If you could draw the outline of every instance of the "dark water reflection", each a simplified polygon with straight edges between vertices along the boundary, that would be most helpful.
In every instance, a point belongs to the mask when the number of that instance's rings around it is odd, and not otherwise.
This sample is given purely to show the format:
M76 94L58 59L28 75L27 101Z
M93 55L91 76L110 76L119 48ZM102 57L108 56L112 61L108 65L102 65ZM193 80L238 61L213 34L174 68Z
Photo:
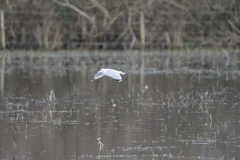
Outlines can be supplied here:
M240 156L239 149L240 145L239 138L239 101L240 97L239 90L239 81L233 78L228 80L226 76L209 78L197 76L193 74L178 74L174 73L168 74L142 74L128 70L120 84L107 77L91 82L94 75L99 68L89 68L85 70L73 71L59 68L58 72L42 68L38 69L17 68L5 73L4 93L1 98L0 115L0 159L119 159L221 159L236 159ZM50 93L52 88L56 96Z

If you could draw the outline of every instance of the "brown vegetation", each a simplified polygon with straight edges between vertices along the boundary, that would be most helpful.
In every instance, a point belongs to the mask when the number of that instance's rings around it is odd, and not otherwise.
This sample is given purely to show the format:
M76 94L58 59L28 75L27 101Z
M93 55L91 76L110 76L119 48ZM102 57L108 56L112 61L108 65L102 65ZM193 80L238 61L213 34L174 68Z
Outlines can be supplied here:
M225 0L205 0L201 1L197 0L140 0L136 1L132 0L84 0L80 1L74 0L24 0L16 0L14 1L0 1L0 5L5 13L6 44L8 48L13 49L27 48L34 49L74 49L78 48L97 49L129 49L141 47L141 36L140 13L142 12L144 16L144 28L145 48L149 49L164 48L207 47L238 47L240 44L240 2L235 0L231 1Z

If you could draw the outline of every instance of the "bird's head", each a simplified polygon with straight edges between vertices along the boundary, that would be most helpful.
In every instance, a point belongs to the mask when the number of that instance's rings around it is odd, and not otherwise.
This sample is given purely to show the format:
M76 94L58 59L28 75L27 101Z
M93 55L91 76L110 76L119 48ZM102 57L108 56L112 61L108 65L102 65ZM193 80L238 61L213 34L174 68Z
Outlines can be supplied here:
M124 75L125 73L126 72L119 71L119 75L120 74Z

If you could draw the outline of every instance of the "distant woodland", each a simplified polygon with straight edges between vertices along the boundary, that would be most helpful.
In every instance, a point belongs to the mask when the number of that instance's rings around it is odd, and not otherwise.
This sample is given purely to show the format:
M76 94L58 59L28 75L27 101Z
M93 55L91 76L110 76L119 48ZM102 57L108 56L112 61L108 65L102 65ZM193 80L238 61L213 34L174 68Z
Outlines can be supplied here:
M52 50L65 49L117 49L121 50L128 49L139 49L143 47L146 49L174 49L204 47L207 48L217 48L221 47L228 48L239 48L240 44L240 0L0 0L0 9L4 10L6 46L9 49L31 49L35 50L40 49Z

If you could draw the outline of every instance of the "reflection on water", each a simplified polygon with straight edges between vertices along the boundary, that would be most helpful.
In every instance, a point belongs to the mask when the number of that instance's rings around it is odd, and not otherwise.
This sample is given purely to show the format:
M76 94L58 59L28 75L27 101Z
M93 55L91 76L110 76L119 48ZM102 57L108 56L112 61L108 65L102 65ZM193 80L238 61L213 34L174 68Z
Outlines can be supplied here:
M237 78L218 77L213 75L209 78L209 72L199 78L199 73L188 73L173 71L168 67L169 74L161 73L157 71L143 74L132 69L127 70L121 65L122 69L116 68L116 64L112 63L106 66L128 72L123 76L123 80L120 84L107 77L91 82L95 73L100 68L89 67L83 68L84 64L80 65L79 69L75 66L74 70L62 65L57 66L45 65L41 67L34 67L35 63L23 67L19 62L19 66L11 68L11 66L6 67L4 93L1 98L0 115L0 159L116 159L161 159L165 158L180 159L238 159L240 155L238 150L240 145L239 140L239 101L240 97L239 90L239 83ZM149 68L139 68L144 72ZM145 67L149 65L146 59ZM51 61L59 61L55 58Z

